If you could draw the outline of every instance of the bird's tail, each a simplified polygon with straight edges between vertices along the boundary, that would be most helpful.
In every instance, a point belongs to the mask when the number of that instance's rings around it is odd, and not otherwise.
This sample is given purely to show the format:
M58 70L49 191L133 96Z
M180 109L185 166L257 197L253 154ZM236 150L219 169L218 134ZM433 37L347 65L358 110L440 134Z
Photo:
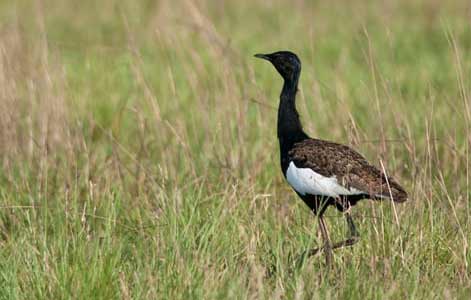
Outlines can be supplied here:
M375 194L375 198L379 200L379 199L383 199L388 198L394 201L399 203L404 202L408 199L408 195L404 188L398 184L395 180L390 177L388 177L385 181L380 192Z
M404 202L408 199L408 195L404 188L393 178L391 176L387 176L381 172L381 179L380 183L376 185L372 191L370 191L370 195L373 195L372 199L380 200L389 199L395 202Z

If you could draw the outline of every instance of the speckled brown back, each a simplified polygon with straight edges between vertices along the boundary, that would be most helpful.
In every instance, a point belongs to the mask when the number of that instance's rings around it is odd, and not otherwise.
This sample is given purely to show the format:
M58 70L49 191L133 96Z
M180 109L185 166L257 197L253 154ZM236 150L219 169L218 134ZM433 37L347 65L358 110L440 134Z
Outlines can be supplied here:
M297 143L288 153L288 160L293 162L299 168L310 168L317 173L327 177L335 176L340 184L348 188L352 187L359 190L363 191L373 199L391 198L396 202L403 202L407 200L407 192L390 176L386 177L382 171L367 162L363 156L347 146L332 142L315 139L307 139Z

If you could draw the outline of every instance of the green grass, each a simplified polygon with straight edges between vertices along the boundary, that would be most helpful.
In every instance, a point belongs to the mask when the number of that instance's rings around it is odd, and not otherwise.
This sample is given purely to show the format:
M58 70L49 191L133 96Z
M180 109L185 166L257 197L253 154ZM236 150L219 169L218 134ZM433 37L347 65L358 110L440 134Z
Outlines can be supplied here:
M276 1L148 1L19 1L0 1L0 299L396 299L468 299L471 295L471 205L470 201L471 91L471 34L468 1L340 1L292 2ZM316 220L285 183L279 168L276 134L276 109L282 81L271 66L253 58L253 53L273 51L286 48L299 54L303 63L298 105L306 130L314 136L352 145L378 166L382 163L408 190L411 200L394 208L390 202L364 202L352 209L362 238L354 248L336 251L334 268L329 272L322 257L312 257L297 265L298 254L321 243ZM332 209L327 220L333 239L340 240L347 233L344 218Z

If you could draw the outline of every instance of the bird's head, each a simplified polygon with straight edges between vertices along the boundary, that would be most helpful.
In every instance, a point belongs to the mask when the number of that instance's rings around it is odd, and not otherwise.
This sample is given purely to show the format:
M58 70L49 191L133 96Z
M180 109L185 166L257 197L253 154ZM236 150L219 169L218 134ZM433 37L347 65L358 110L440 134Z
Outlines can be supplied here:
M280 74L285 80L291 80L295 79L295 77L299 75L301 68L301 63L297 55L289 51L279 51L269 54L255 54L255 57L267 60L271 62Z

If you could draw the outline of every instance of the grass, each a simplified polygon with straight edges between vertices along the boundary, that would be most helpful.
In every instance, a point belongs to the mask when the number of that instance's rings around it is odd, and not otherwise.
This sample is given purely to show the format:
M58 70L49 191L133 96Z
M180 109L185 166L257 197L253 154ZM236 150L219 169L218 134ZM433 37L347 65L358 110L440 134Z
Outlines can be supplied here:
M364 1L318 2L248 1L94 1L0 1L0 299L260 299L379 299L468 299L471 294L471 205L470 201L471 91L471 36L468 1ZM275 123L281 80L270 66L253 58L253 53L287 49L297 52L304 63L298 105L306 129L311 135L352 145L378 166L382 164L407 188L412 200L401 205L365 201L353 209L362 239L354 248L336 251L334 269L328 273L322 257L309 258L297 266L294 257L320 242L316 220L285 183L279 169ZM335 240L343 238L347 229L341 215L331 209L327 222Z

